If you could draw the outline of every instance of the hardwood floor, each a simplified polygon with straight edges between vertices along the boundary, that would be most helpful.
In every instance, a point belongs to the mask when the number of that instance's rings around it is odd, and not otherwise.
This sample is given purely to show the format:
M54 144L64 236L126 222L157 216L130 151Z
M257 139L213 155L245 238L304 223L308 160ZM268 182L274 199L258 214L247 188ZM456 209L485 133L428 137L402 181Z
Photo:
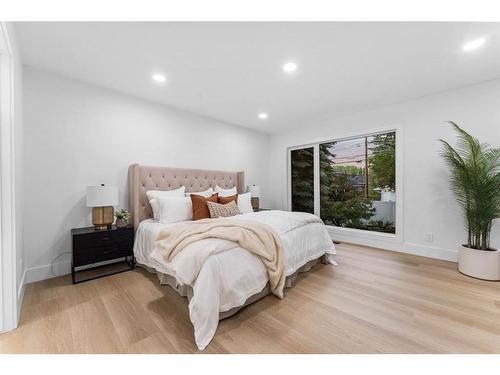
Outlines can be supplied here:
M481 353L500 352L500 283L481 281L459 274L454 263L345 244L337 246L339 266L319 265L310 272L299 277L293 288L287 290L285 300L269 296L247 307L234 316L220 322L215 338L203 353ZM187 302L168 287L160 286L155 276L137 268L136 270L72 286L69 275L28 285L18 330L0 335L0 353L185 353L198 352L194 344L193 329L188 317Z

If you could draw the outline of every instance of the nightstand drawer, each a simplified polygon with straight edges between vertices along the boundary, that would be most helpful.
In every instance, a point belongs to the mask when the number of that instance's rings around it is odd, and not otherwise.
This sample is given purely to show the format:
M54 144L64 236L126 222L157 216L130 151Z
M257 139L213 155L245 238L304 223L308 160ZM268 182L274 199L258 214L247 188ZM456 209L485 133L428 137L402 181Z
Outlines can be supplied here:
M103 236L99 237L89 236L82 236L75 239L74 244L74 250L78 251L81 249L102 249L106 250L111 249L118 247L130 247L130 244L133 243L133 233L129 238L125 237L120 237L114 238L111 236Z
M132 249L128 246L126 242L120 243L115 242L113 243L103 244L103 246L95 249L95 262L98 262L118 258L127 256L132 254Z
M75 239L83 245L95 247L104 246L108 243L113 242L120 242L133 241L134 234L132 229L122 229L121 230L107 231L100 232L98 231L91 233L75 236Z
M94 243L89 246L83 242L75 246L73 253L73 261L75 266L77 266L94 263L127 256L132 255L132 248L129 242L117 241L107 243L103 241L97 244Z

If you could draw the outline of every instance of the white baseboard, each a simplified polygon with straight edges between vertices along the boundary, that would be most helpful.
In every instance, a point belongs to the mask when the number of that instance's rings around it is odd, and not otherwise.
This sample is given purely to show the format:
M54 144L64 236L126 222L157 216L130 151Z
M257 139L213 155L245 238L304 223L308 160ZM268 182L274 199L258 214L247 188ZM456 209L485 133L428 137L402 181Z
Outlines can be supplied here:
M67 260L41 266L34 267L27 269L26 274L26 283L31 283L48 279L61 276L67 275L71 273L71 261ZM78 270L83 270L91 267L112 264L118 261L114 258L113 260L105 261L86 266L80 267L79 266Z
M26 283L30 283L52 278L65 275L70 274L71 270L71 261L63 261L36 267L28 268L26 272Z
M457 262L457 250L443 248L406 242L402 242L389 241L382 238L369 238L345 234L333 233L330 230L330 236L336 241L349 243L372 247L378 248L386 250L404 253L431 258L455 262Z
M432 258L454 262L456 263L458 260L458 251L456 250L443 248L432 246L423 245L411 243L405 243L401 252Z

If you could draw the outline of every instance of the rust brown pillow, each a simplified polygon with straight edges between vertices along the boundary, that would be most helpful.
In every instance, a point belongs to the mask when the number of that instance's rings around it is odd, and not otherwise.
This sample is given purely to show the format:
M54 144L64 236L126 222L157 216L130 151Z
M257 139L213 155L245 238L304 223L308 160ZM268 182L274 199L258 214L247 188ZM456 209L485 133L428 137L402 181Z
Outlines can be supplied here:
M235 203L237 203L238 195L239 194L235 194L235 195L224 197L218 197L218 203L221 204L227 204L231 202L231 201L235 201Z
M217 203L218 199L218 192L209 197L205 197L198 195L191 195L192 204L193 210L193 220L198 220L208 218L210 218L210 213L206 202L208 201L212 202Z

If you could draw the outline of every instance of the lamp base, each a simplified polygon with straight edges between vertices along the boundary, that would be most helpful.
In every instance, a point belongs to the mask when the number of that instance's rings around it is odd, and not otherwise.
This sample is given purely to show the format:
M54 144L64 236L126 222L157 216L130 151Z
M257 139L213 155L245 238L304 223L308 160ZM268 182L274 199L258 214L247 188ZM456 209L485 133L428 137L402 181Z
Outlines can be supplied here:
M94 226L95 230L105 230L111 227L113 223L114 219L114 210L112 206L105 207L94 207L92 210L92 223Z
M251 197L251 203L252 207L254 210L259 209L259 197Z

